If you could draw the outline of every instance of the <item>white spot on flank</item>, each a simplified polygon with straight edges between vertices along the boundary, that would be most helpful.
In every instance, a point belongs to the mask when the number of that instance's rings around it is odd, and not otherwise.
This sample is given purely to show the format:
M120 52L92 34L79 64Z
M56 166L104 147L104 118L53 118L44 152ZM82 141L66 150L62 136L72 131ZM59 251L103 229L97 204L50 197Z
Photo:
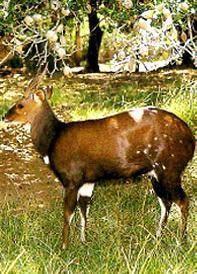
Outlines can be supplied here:
M148 154L148 149L144 149L143 153L144 151L144 154Z
M163 170L166 170L166 168L163 164L162 166Z
M183 141L182 140L178 141L182 144L183 144Z
M173 154L171 154L171 157L175 157L175 155Z
M167 138L167 134L163 134L164 138Z
M50 163L49 158L47 155L43 157L43 160L46 165L48 165Z
M129 114L134 120L136 123L139 123L142 119L144 113L144 109L135 109L131 111L130 110Z
M138 150L136 153L136 154L140 154L142 152Z
M158 141L158 137L154 137L155 142L157 139Z
M80 196L85 197L91 197L93 192L94 187L94 183L86 183L84 184L80 187L78 191L77 199L78 201Z
M150 144L148 144L148 148L151 148L153 146Z

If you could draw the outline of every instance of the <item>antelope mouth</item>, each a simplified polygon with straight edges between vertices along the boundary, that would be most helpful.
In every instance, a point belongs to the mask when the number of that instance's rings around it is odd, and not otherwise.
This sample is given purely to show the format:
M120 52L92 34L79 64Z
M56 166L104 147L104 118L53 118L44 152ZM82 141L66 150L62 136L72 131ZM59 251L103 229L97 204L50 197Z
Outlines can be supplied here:
M9 116L5 114L5 115L2 120L4 120L2 121L6 123L13 122L14 121L14 117L9 117Z
M17 125L22 123L20 122L15 120L15 117L12 117L5 114L5 115L2 119L3 122L8 123L16 124Z

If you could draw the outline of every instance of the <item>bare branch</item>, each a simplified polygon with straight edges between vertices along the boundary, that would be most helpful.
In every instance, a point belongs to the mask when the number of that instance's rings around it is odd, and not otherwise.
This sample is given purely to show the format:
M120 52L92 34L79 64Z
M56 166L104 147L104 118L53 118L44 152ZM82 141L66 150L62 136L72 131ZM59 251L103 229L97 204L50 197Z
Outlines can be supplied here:
M13 53L11 52L9 52L0 62L0 66L1 66L13 57Z
M42 72L40 72L41 68L41 66L39 69L37 74L29 83L24 92L25 96L27 96L37 88L43 79L46 73L47 73L48 67L48 63L47 63L44 68Z

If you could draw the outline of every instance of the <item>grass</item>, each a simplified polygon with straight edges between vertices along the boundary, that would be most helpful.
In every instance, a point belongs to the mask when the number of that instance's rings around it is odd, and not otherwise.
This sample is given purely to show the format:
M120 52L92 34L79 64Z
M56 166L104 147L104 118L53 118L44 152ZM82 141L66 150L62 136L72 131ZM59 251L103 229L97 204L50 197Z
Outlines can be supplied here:
M151 184L146 177L139 182L122 185L108 185L106 181L104 186L95 187L94 202L91 207L87 234L88 244L84 245L79 242L79 215L77 211L72 224L69 247L66 251L61 251L61 231L63 223L61 197L57 200L51 199L51 208L44 208L31 211L26 210L18 211L18 204L10 203L2 205L0 216L0 273L57 273L138 273L142 274L147 273L182 273L196 273L197 269L195 253L196 237L196 219L195 198L196 188L195 183L197 179L196 171L197 159L194 159L187 169L183 177L184 187L190 198L190 214L188 224L188 240L181 244L178 233L179 218L174 207L163 239L156 240L155 233L160 216L160 209L155 195L150 193ZM181 117L196 131L197 98L195 94L195 82L181 81L177 84L172 80L168 86L157 88L153 85L145 84L142 88L134 82L134 84L122 80L110 82L94 80L69 79L67 84L55 80L54 95L50 102L63 119L73 120L95 118L139 106L154 105L167 109L174 112ZM10 102L5 105L1 106L1 113L5 112Z
M194 231L195 227L194 212L194 205L192 206L189 224L189 237L187 243L180 245L179 238L177 234L177 220L170 219L169 225L170 229L166 233L162 240L157 241L154 236L155 230L159 217L159 208L155 197L149 193L149 188L144 184L136 184L132 185L112 187L111 186L97 187L95 193L95 200L91 208L88 232L88 245L82 245L79 241L79 230L77 214L72 226L69 249L64 251L60 250L61 240L62 214L62 205L61 201L57 201L51 206L50 210L45 210L33 212L24 211L19 214L15 214L15 205L8 205L3 208L0 220L1 233L0 244L0 269L1 273L194 273L195 269L195 238Z
M97 83L91 81L83 85L75 84L77 89L73 89L73 85L69 83L62 87L61 84L55 86L54 93L51 102L53 107L54 106L64 105L67 112L70 116L69 120L73 120L92 119L102 117L111 114L137 107L150 106L152 105L163 108L175 113L189 124L194 131L196 131L197 103L197 92L196 94L197 85L195 80L188 82L189 81L178 82L172 81L166 86L159 87L152 83L144 85L137 85L134 83L120 80L118 84L111 81L107 88L103 86L105 82Z

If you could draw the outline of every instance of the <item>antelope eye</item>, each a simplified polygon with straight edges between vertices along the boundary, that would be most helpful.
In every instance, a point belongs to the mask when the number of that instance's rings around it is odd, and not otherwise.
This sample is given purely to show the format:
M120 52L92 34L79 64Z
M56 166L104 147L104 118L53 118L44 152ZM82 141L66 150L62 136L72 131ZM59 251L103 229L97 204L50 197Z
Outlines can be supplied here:
M19 104L17 105L18 109L22 109L24 106L21 104Z

